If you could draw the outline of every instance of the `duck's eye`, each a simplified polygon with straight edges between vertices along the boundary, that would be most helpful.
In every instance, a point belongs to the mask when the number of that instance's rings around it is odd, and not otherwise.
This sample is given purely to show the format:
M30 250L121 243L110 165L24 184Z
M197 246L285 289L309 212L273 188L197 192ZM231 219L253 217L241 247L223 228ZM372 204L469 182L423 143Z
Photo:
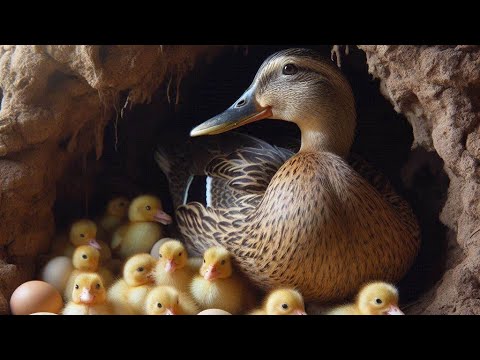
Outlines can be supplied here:
M181 253L180 251L179 256L182 256L182 252Z
M382 300L380 298L376 298L375 301L376 304L382 304Z
M162 258L163 257L162 254L159 254L159 258Z
M224 260L222 260L221 263L221 265L225 265L226 261Z
M80 234L80 237L84 238L86 236L84 234Z
M96 287L97 290L100 289L101 285L98 283L97 282Z
M203 259L203 263L206 263L206 261L207 260Z
M151 206L148 205L145 207L147 211L150 211L151 210Z
M75 289L79 289L79 285L77 283L75 286Z
M83 254L82 257L83 259L87 259L89 257L85 254Z
M288 304L285 303L281 305L283 309L286 309L284 310L288 309Z
M142 272L144 271L144 267L139 267L137 270L137 271Z
M298 68L293 64L287 64L283 67L282 72L285 75L293 75L297 73L298 72Z
M158 308L162 308L162 304L161 303L157 303L157 306Z

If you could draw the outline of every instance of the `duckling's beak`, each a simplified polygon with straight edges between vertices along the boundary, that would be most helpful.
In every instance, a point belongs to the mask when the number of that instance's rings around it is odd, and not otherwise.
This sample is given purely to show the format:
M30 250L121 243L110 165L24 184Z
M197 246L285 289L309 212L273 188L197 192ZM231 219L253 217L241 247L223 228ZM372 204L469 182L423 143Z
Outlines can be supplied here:
M176 269L176 265L173 259L169 259L171 260L167 260L167 264L165 266L165 271L168 272L174 272Z
M204 275L204 278L207 280L212 280L217 278L218 277L218 273L217 269L214 265L210 265Z
M296 309L293 313L295 314L293 315L307 315L307 314L304 310L300 309Z
M101 246L97 241L97 240L93 238L88 240L88 245L100 251L101 250Z
M163 211L162 210L158 210L155 214L154 216L154 220L164 225L167 225L172 223L172 217Z
M386 315L405 315L400 309L398 306L392 305L391 305L386 312Z
M250 87L232 106L222 113L210 119L191 130L190 135L192 137L204 135L213 135L222 133L253 122L271 117L272 113L271 107L261 107L255 99L255 87Z
M80 298L81 302L85 304L90 304L94 301L95 297L88 288L83 288Z
M176 312L174 308L167 308L165 314L166 315L176 315Z

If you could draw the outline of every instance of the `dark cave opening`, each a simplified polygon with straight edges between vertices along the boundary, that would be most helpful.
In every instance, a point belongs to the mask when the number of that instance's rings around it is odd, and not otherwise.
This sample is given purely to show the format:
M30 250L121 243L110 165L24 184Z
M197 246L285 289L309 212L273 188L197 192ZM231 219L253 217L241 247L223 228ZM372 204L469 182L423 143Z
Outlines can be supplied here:
M78 181L73 183L65 179L60 181L55 209L57 225L64 226L75 217L98 215L108 199L115 195L125 195L131 198L141 193L154 193L163 200L165 210L172 215L174 211L169 194L166 179L153 159L154 148L163 136L186 139L191 128L230 106L250 84L259 66L270 54L281 49L298 46L288 45L284 46L252 46L226 50L210 64L198 64L193 71L182 80L178 95L174 86L163 85L153 96L151 103L136 106L109 122L105 132L104 150L101 159L96 161L93 152L73 164L68 172L68 180L75 176ZM378 82L369 75L364 52L351 46L349 55L343 55L342 70L350 82L355 96L357 109L357 123L356 138L351 151L361 156L385 174L399 193L408 200L418 218L422 231L422 247L416 262L411 270L399 285L404 304L415 300L441 277L444 271L446 248L446 229L439 220L439 214L444 204L448 187L448 178L443 170L443 164L437 155L418 149L411 151L413 139L412 128L404 116L395 112L391 104L380 94ZM266 120L243 127L239 131L256 136L276 145L286 135L299 138L299 131L295 125L280 121ZM329 58L331 46L307 46L315 49ZM76 210L71 205L72 193L80 194L81 205Z

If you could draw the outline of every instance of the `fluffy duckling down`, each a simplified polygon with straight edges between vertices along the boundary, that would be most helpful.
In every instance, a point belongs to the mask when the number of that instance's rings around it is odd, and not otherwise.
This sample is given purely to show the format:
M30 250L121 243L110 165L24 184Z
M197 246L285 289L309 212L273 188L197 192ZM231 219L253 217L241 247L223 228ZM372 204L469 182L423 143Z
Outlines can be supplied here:
M112 309L106 298L106 292L101 278L98 274L92 273L79 274L75 279L74 286L72 293L72 299L65 307L62 311L62 315L108 315L112 314Z
M128 217L128 212L130 201L125 197L115 197L108 202L104 213L98 220L98 226L107 236L111 236L116 229L121 225L127 221Z
M252 294L246 285L243 279L234 274L232 264L230 253L225 249L221 247L211 247L204 254L202 267L200 267L199 274L195 276L191 283L190 290L194 301L199 305L202 310L214 308L224 310L232 314L238 314L245 310L250 303Z
M143 195L134 199L130 204L128 214L129 222L119 227L114 233L112 239L112 247L118 254L122 258L127 258L138 253L145 253L149 252L156 241L164 237L163 230L160 224L167 225L172 222L172 218L163 211L162 203L157 197L149 195Z
M159 250L159 257L154 274L156 285L161 285L172 286L182 292L189 292L189 285L195 273L194 269L189 261L188 254L183 244L177 240L169 240L162 245Z
M104 284L107 288L113 281L113 275L107 268L99 267L100 253L97 249L89 245L83 245L76 248L72 257L72 261L74 269L71 273L64 291L64 297L67 301L71 300L72 292L75 280L78 275L85 273L98 273L102 278Z
M173 287L169 286L158 286L151 290L148 295L145 302L145 314L150 315L196 315L199 311L198 307L188 294L179 291Z
M278 289L273 291L267 295L262 308L254 310L248 314L253 315L306 315L303 297L297 290L285 288L287 289Z
M124 266L123 273L123 278L117 281L108 291L108 300L112 303L115 313L120 315L139 314L143 313L145 298L154 285L154 280L152 274L157 261L149 254L137 254L128 259Z
M383 282L374 282L366 285L359 291L355 303L337 307L328 312L327 315L405 315L398 306L399 296L397 288L391 284Z

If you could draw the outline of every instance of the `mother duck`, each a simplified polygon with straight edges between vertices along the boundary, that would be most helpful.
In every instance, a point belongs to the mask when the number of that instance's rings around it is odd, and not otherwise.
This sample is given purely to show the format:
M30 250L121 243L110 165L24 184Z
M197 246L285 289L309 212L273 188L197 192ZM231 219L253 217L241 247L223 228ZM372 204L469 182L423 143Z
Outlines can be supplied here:
M229 109L192 129L191 137L219 134L261 119L270 118L293 122L301 129L301 148L296 154L248 136L228 134L212 138L203 145L211 156L208 161L194 160L201 146L192 151L190 171L207 175L207 207L197 202L180 205L175 212L179 229L191 251L198 253L211 246L222 246L232 253L239 268L258 286L266 290L278 287L296 287L308 301L335 302L352 296L366 281L377 280L395 282L401 279L413 263L420 245L419 229L415 217L407 203L398 196L390 185L362 162L349 162L348 157L354 137L356 118L354 98L349 84L338 69L310 49L289 49L273 54L262 64L249 88ZM173 189L180 184L188 187L189 180L182 182L169 152L161 149L156 152L156 161L169 178L172 195L178 202L181 196ZM184 158L176 163L189 163Z

